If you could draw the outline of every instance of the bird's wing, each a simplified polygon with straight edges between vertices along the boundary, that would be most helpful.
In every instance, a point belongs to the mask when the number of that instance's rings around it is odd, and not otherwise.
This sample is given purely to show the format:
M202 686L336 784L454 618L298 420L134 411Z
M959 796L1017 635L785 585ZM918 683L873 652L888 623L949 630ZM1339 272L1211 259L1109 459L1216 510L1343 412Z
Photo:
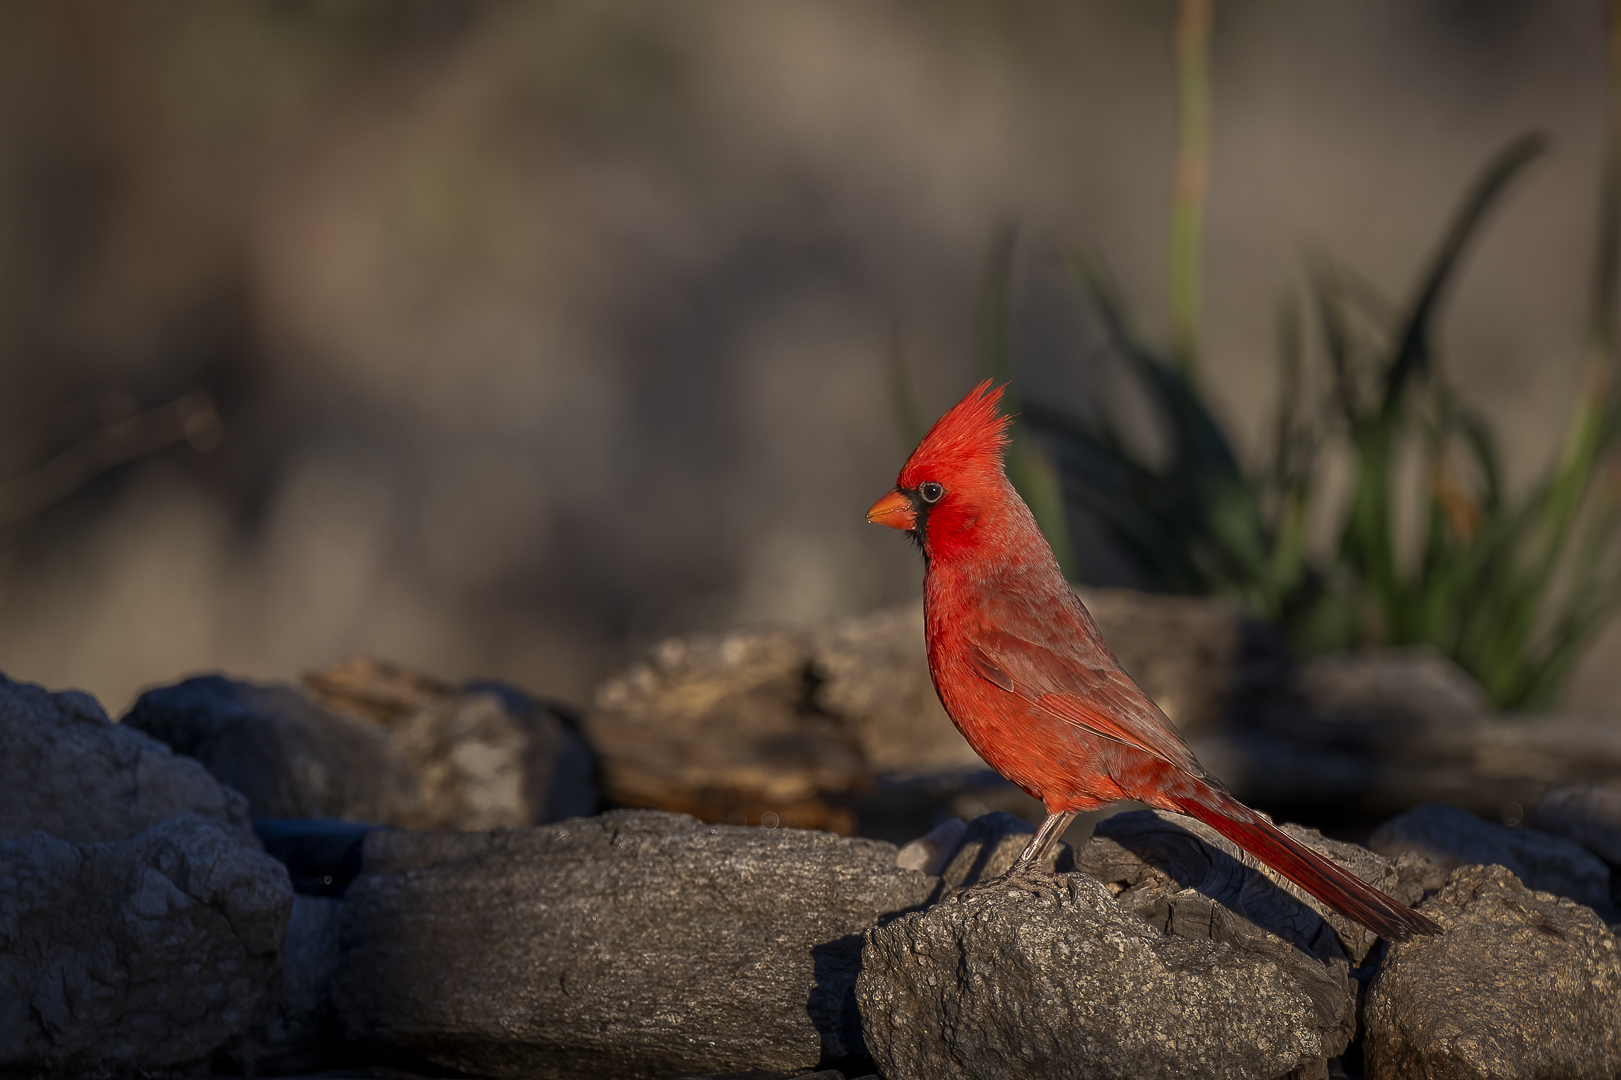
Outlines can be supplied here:
M970 631L969 662L983 678L1058 718L1084 728L1101 737L1141 749L1193 775L1206 774L1169 720L1115 661L1077 600L1072 602L1075 612L1047 612L1045 626L1024 604L1001 604L992 619Z

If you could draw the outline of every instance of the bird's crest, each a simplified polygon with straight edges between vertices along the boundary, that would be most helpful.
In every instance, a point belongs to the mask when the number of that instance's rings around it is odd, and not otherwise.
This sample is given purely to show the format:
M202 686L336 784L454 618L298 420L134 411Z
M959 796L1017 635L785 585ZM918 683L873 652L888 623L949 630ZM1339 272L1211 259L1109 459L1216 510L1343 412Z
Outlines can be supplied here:
M927 470L942 467L997 470L1001 468L1003 452L1009 441L1007 430L1013 420L997 411L1003 392L1003 387L992 387L992 380L986 379L969 392L961 401L937 420L911 455L901 473L902 487L912 486L910 474L918 469Z

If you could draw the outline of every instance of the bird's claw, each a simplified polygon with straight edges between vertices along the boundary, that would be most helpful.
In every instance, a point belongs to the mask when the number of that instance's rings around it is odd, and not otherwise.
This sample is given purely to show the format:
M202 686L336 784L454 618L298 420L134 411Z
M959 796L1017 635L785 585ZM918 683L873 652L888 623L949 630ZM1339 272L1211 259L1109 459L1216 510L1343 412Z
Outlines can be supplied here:
M958 896L1009 886L1033 893L1050 880L1051 875L1041 871L1031 864L1021 864L1016 862L1007 870L992 878L981 880L960 890Z

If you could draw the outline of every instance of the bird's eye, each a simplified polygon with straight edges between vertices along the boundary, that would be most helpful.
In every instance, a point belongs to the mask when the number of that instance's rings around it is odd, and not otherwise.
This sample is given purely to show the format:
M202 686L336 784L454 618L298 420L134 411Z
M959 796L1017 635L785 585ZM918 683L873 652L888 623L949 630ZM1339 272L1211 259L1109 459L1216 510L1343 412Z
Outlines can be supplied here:
M920 497L927 503L932 504L937 502L945 493L944 487L937 482L929 481L921 484L918 489Z

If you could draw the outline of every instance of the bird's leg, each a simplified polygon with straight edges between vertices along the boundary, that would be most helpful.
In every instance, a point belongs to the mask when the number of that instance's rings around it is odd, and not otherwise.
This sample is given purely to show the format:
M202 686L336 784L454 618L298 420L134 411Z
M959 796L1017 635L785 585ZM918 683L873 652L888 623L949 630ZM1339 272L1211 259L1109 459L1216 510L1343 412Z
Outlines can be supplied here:
M994 878L978 883L971 888L975 890L1010 884L1025 888L1028 875L1042 862L1047 852L1062 834L1079 811L1050 812L1035 834L1008 870Z

